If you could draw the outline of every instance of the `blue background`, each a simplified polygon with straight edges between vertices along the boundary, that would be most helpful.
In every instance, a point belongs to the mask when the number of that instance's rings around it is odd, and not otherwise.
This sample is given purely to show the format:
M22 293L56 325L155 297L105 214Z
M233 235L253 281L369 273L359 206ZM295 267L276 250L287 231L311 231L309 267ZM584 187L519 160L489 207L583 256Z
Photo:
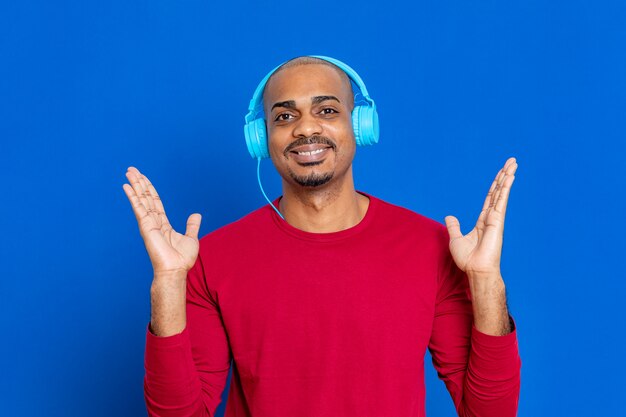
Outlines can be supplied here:
M128 165L140 167L156 184L175 228L182 229L190 212L203 213L203 235L265 204L256 184L254 161L247 155L242 132L243 118L253 89L266 72L282 61L301 54L325 54L345 61L359 72L379 107L382 136L378 146L359 149L354 165L357 188L442 221L446 214L458 215L465 232L472 227L492 178L509 155L518 157L519 168L507 215L503 268L511 310L517 322L523 366L519 416L626 416L624 401L624 212L626 108L626 7L624 2L536 1L509 3L493 1L383 2L356 1L297 3L252 2L82 1L49 2L26 0L0 3L0 150L1 168L0 413L7 416L145 416L142 388L144 335L149 317L150 264L122 187ZM451 399L429 365L427 409L429 417L454 415ZM268 161L262 167L265 185L272 198L280 194L280 182Z

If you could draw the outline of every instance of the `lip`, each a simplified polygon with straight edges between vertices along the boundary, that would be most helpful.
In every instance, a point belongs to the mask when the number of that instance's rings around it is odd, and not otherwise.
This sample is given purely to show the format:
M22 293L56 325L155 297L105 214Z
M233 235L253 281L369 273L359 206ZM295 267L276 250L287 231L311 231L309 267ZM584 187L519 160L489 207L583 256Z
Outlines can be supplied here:
M308 164L321 161L325 159L332 147L324 144L309 144L296 147L289 152L291 158L295 160L298 164Z

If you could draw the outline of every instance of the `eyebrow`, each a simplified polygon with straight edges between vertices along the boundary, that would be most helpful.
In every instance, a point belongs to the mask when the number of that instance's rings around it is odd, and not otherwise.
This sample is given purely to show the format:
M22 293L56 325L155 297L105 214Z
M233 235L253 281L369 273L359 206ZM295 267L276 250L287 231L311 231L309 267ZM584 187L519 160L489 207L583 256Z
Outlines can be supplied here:
M330 95L326 95L322 96L316 96L312 97L311 101L313 105L318 104L324 101L330 100L334 100L341 103L337 97ZM296 104L294 100L288 100L286 101L278 102L274 104L271 109L272 110L277 107L282 107L292 109L296 109Z
M286 101L278 102L274 104L273 105L271 109L272 110L277 107L282 107L286 108L295 109L296 105L294 100L290 100Z
M318 104L324 101L330 100L334 100L340 103L341 103L339 99L337 97L329 95L325 95L323 96L316 96L312 98L312 104Z

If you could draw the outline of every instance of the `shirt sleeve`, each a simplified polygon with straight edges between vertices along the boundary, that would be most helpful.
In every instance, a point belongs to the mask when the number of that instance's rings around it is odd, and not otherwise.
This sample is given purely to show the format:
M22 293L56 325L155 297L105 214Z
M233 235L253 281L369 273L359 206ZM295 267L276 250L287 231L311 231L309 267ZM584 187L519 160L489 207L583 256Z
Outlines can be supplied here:
M213 416L220 402L228 374L231 360L231 354L218 305L207 286L202 260L199 256L193 268L189 271L187 276L186 327L180 334L164 337L155 336L148 327L146 339L144 393L149 417L170 417Z
M482 333L473 326L473 315L468 278L455 264L450 254L446 244L445 255L439 269L434 322L429 347L439 378L443 380L454 402L458 415L462 417L514 417L517 413L520 385L520 376L521 362L518 350L516 329L504 336L493 336Z

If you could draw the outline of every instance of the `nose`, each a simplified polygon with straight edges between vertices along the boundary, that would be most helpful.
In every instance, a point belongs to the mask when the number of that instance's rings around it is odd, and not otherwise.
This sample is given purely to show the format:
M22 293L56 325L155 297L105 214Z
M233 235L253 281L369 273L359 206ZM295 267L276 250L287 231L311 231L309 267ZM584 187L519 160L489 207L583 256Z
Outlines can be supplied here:
M323 130L321 125L315 117L309 114L304 113L298 121L294 124L294 128L292 134L295 138L302 137L309 137L315 135L321 135Z

